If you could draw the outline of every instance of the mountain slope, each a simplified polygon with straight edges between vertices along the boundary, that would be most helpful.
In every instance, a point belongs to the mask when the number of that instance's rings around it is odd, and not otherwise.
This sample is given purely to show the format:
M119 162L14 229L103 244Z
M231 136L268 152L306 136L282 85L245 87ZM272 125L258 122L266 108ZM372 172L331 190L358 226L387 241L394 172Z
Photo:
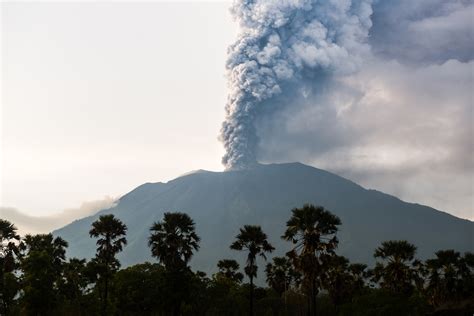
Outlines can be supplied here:
M473 251L473 241L474 223L422 205L407 203L389 195L373 190L368 190L348 180L325 171L297 163L285 164L260 165L248 170L222 172L201 171L180 177L167 183L148 183L140 186L121 198L115 207L101 211L95 215L74 222L54 232L69 242L68 256L92 258L95 251L95 241L87 236L91 224L102 214L112 213L126 223L128 244L119 256L123 265L129 265L151 259L147 241L150 227L154 221L161 220L165 211L179 211L188 213L196 222L197 231L202 240L200 250L192 260L193 268L207 272L214 272L217 261L222 258L244 259L242 255L228 249L240 227L246 224L260 224L277 250L274 255L282 255L292 246L280 238L284 231L285 223L290 218L290 209L309 203L323 206L340 217L342 224L339 235L340 243L338 252L357 262L373 263L372 253L381 241L393 239L406 239L418 246L418 257L425 258L432 256L435 250L453 248L460 251Z

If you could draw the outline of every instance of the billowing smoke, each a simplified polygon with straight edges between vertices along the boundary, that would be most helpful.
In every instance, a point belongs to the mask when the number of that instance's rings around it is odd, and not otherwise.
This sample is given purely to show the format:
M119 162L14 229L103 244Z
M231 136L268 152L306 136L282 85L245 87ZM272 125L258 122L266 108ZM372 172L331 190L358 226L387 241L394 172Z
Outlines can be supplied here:
M230 93L226 107L226 119L223 124L220 137L226 149L223 164L229 169L245 168L257 162L258 138L256 124L262 118L280 108L292 107L298 98L306 98L334 75L345 75L357 71L366 57L370 55L370 47L368 43L368 33L371 26L372 0L239 0L233 5L232 12L240 24L241 30L238 40L230 47L227 65Z

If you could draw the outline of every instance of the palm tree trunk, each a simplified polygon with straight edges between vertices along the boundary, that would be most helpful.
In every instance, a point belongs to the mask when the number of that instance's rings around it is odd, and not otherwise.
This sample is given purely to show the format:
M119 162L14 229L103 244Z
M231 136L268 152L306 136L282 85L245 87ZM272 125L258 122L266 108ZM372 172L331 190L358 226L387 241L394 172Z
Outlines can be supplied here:
M179 316L180 314L180 304L181 306L180 302L177 302L173 308L173 316Z
M314 277L312 278L311 291L311 298L312 302L311 306L312 310L312 316L316 316L317 314L317 310L316 308L317 306L316 281Z
M4 295L5 291L4 290L4 283L3 262L3 258L0 258L0 298L1 302L0 311L0 315L5 315L7 314L6 307L6 303Z
M105 316L107 315L107 308L108 290L108 277L109 277L108 256L106 255L105 267L104 286L103 304L102 307L102 315Z
M253 316L253 302L254 298L253 295L254 297L253 280L253 276L250 276L250 314L248 315Z

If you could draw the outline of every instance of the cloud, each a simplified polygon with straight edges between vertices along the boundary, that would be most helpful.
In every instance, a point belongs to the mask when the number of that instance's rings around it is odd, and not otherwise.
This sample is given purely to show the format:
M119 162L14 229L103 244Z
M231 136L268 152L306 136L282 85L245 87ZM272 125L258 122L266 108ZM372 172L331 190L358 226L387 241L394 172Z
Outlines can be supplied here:
M56 214L45 216L32 216L11 207L0 207L0 217L14 223L21 235L41 233L48 233L73 221L96 213L101 210L107 209L115 206L118 199L106 196L101 200L88 201L84 202L77 208L72 208L66 209Z
M301 1L270 1L258 0L252 1L243 0L235 2L232 10L241 27L241 31L237 40L229 49L227 64L229 87L230 91L226 108L226 118L222 127L220 137L226 150L223 162L227 168L243 168L257 162L258 139L255 128L256 123L280 107L293 107L292 103L283 102L288 96L299 92L308 80L324 82L326 74L349 74L359 69L361 63L370 52L369 46L366 41L371 24L371 0L341 1L319 1L315 0Z
M273 112L266 112L255 119L255 132L257 136L256 157L263 162L300 161L333 171L363 184L398 196L406 200L426 204L462 217L473 219L473 203L474 154L472 112L474 75L474 27L472 23L474 4L466 0L402 0L398 1L375 0L364 12L371 12L368 35L357 38L361 47L369 46L369 53L357 55L359 66L348 72L330 71L321 76L321 68L308 68L291 89L282 89L281 94L271 100ZM302 63L310 66L316 62L324 65L329 56L339 56L329 48L324 55L317 53L317 42L296 46ZM324 33L338 33L331 23L324 30L312 27L312 32L325 39ZM330 62L332 69L351 68L336 59ZM334 1L330 3L355 6L365 2L355 1ZM352 24L343 26L356 30Z
M373 24L369 36L369 42L374 53L386 59L395 59L399 61L414 64L442 63L450 59L456 59L464 62L474 59L474 28L473 24L474 4L469 0L402 0L398 1L384 0L378 0L373 7L374 13L372 17Z
M348 177L367 186L388 192L410 201L423 203L472 220L474 164L472 157L474 151L472 117L472 75L474 71L474 61L465 63L457 60L449 60L444 63L415 68L395 61L389 61L378 58L371 61L363 70L353 75L334 79L325 91L308 100L295 100L299 105L291 110L281 111L261 122L258 132L261 139L259 154L263 161L275 161L275 156L281 161L303 161Z

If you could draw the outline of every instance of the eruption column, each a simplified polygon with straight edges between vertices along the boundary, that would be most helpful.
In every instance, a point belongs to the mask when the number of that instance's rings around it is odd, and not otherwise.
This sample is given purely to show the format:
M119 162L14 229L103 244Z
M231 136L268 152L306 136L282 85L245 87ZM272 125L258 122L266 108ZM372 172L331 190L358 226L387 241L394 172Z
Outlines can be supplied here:
M258 139L256 121L272 111L277 105L290 108L291 104L279 104L283 96L295 93L309 80L324 80L334 74L348 74L358 69L362 61L370 52L367 42L368 32L371 26L372 0L239 0L234 3L232 10L234 17L239 21L241 29L238 39L230 48L226 67L230 91L226 108L226 118L222 126L220 137L226 150L222 163L229 169L239 169L249 167L257 162Z

